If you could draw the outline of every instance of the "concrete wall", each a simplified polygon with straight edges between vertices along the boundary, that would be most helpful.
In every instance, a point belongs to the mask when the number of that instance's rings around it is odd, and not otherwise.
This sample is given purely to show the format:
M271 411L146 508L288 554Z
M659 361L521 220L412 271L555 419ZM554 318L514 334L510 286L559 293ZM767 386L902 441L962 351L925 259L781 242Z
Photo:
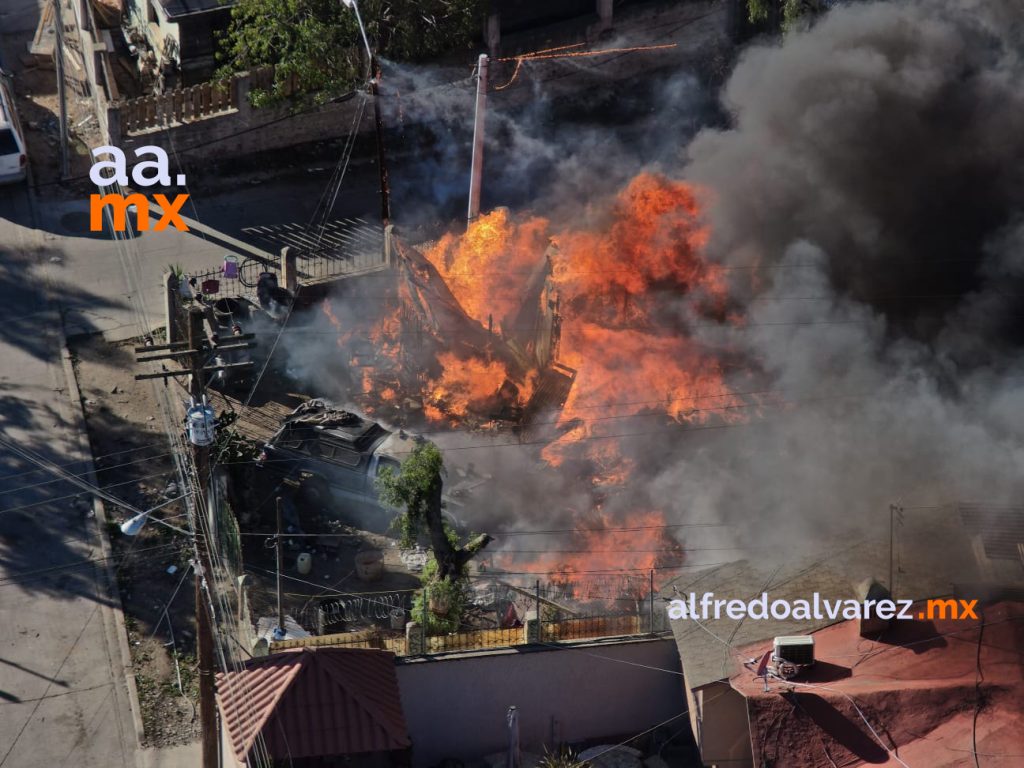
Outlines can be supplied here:
M235 79L238 90L232 99L236 109L183 123L173 123L169 126L157 125L149 129L127 132L116 117L117 107L111 107L111 118L108 122L110 142L128 151L144 145L159 145L183 163L192 164L206 160L220 160L268 150L281 149L305 143L330 139L345 135L352 124L361 94L345 102L329 104L313 109L296 110L294 106L254 109L247 103L248 85L244 77ZM372 130L372 111L368 107L364 112L363 130Z
M413 744L413 768L424 768L446 758L470 759L503 750L507 745L506 711L511 704L519 708L521 743L523 750L543 753L543 746L592 738L625 738L641 732L684 711L683 684L675 642L671 639L651 639L620 642L601 642L401 660L396 668L405 716ZM686 720L680 719L673 724L679 728Z

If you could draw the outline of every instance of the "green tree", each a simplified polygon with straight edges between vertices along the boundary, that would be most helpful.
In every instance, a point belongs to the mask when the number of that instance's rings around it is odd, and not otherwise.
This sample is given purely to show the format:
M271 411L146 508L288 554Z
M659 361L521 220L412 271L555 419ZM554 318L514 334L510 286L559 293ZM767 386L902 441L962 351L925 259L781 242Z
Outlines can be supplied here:
M365 52L355 14L339 0L240 0L232 9L229 27L222 39L218 57L222 63L220 76L273 64L276 68L274 85L270 90L253 92L252 99L256 106L285 98L285 84L294 79L298 90L321 102L360 85L366 72ZM402 61L416 61L469 45L479 30L483 0L363 0L358 6L376 55Z
M438 580L462 577L467 563L491 541L491 537L484 534L475 537L464 546L459 546L458 537L444 521L442 506L443 480L443 458L437 446L428 442L421 442L403 463L399 472L384 467L376 481L381 500L393 507L405 510L398 521L403 546L412 546L425 528L436 564Z
M432 633L458 631L468 599L466 564L492 540L486 533L475 537L460 547L458 534L447 525L443 517L442 500L444 469L442 456L436 445L422 441L402 464L399 473L389 467L382 470L376 482L381 500L390 505L405 510L397 520L403 546L412 546L425 528L430 541L432 556L425 567L422 576L423 589L414 602L414 615L417 619L427 615L426 630Z

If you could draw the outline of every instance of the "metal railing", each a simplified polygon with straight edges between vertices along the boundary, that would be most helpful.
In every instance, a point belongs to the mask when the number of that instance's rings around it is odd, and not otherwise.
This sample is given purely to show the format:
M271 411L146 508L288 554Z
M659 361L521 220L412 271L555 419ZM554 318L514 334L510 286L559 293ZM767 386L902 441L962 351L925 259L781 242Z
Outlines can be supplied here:
M348 632L338 632L297 639L271 642L271 651L300 647L336 647L373 648L391 651L397 655L439 654L466 651L507 648L532 644L550 644L613 637L641 636L651 633L648 616L635 614L577 616L572 618L548 620L530 617L519 627L470 629L454 633L431 635L421 638L412 637L422 625L416 623L406 631L381 628L364 629Z

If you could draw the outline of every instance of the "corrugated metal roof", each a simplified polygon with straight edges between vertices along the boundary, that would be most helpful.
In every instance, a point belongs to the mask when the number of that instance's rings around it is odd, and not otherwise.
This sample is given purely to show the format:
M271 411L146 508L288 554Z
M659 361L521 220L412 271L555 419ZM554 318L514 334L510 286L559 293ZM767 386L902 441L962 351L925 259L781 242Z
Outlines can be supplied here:
M281 759L329 756L403 749L410 746L395 673L393 654L375 650L328 648L301 648L252 659L239 671L218 675L218 705L235 755L243 764L260 734L272 757Z

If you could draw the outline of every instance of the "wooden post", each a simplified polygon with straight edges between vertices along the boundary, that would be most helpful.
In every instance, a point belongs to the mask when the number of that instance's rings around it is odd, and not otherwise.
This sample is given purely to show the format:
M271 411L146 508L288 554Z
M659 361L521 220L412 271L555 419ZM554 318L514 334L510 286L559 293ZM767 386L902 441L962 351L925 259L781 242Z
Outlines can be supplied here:
M650 618L649 632L654 635L655 629L655 606L654 583L654 572L652 568L650 572L650 581L649 585L650 595L649 620Z
M297 278L296 256L287 245L281 248L280 254L281 260L281 270L284 287L290 292L294 294L296 292L298 283Z
M275 541L276 555L276 587L278 622L278 630L282 640L286 636L283 602L282 584L281 582L283 566L283 535L282 512L282 501L281 497L277 497L276 502L276 525L277 533Z
M168 272L164 274L164 299L166 338L167 344L173 344L181 339L178 326L179 284L176 273Z

